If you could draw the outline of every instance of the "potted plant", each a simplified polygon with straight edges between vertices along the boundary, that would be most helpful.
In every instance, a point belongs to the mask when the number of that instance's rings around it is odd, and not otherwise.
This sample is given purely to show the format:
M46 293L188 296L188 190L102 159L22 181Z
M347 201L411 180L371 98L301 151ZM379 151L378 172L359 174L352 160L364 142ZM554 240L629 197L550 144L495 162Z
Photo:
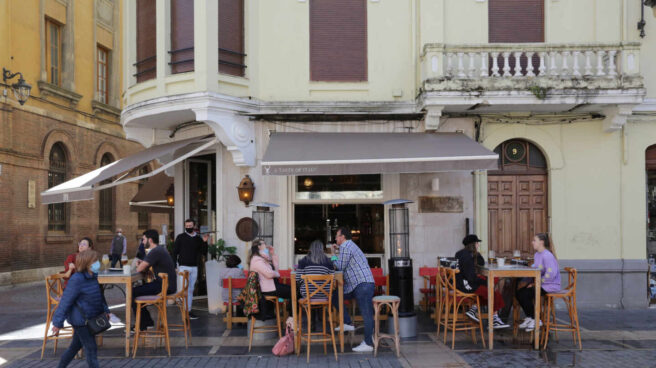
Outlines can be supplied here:
M225 263L225 256L236 253L237 248L233 246L227 246L223 239L219 238L215 243L209 245L208 248L209 260L205 263L207 295L208 301L208 311L213 314L217 314L222 310L220 276L220 271L221 263Z

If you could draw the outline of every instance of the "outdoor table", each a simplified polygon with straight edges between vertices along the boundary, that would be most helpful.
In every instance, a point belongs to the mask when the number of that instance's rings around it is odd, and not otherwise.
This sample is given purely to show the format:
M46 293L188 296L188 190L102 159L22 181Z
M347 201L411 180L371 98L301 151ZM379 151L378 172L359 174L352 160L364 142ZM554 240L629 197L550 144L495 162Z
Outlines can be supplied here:
M343 279L343 271L336 271L334 275L338 286L338 297L339 305L338 309L339 319L339 325L340 329L339 334L339 339L340 349L343 354L344 350L344 297L343 288L344 284ZM291 281L292 307L292 315L295 322L297 321L298 310L297 297L296 273L292 270L290 277ZM294 339L300 338L297 330ZM295 344L296 347L296 341Z
M135 281L141 280L145 277L142 273L134 272L130 275L125 275L123 272L103 270L98 275L98 282L101 284L114 284L125 285L125 299L126 297L125 307L126 311L125 316L125 356L129 357L130 338L131 316L132 286Z
M494 300L494 279L498 277L501 278L534 278L535 292L535 308L536 324L534 342L534 348L539 350L539 334L540 330L539 326L541 286L540 269L525 266L513 265L506 265L502 267L487 264L481 268L481 273L488 278L488 328L489 340L488 345L490 350L493 350L493 319L492 319Z

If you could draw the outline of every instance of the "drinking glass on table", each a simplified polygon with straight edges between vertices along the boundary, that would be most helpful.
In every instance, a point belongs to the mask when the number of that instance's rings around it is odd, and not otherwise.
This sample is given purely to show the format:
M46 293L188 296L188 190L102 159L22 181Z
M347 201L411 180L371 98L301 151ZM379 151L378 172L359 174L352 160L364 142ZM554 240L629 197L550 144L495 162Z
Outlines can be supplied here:
M127 265L128 263L128 258L126 254L123 254L121 257L121 262L123 266Z
M108 267L110 260L109 261L109 256L106 254L105 253L102 257L101 263L103 264L103 268L106 270Z

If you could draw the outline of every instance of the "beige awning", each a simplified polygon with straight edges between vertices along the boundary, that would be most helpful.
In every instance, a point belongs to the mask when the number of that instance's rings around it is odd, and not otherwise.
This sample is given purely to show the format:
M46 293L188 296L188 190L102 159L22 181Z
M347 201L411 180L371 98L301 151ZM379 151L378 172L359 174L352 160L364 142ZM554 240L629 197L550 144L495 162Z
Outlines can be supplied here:
M124 183L136 181L156 175L179 162L191 157L212 146L217 142L216 137L196 137L150 147L144 150L116 161L51 188L41 193L42 204L68 202L93 199L95 191L116 186ZM127 177L132 170L156 159L167 163L146 174L132 177ZM100 184L105 181L118 178L109 183Z
M455 171L489 170L498 169L498 155L463 134L457 133L272 133L269 145L261 162L263 175L342 175L388 173L413 173Z
M165 213L171 213L174 207L169 205L167 201L167 192L173 189L174 182L174 178L167 175L166 173L162 172L147 179L147 180L132 199L130 202L130 210L136 212L141 211Z

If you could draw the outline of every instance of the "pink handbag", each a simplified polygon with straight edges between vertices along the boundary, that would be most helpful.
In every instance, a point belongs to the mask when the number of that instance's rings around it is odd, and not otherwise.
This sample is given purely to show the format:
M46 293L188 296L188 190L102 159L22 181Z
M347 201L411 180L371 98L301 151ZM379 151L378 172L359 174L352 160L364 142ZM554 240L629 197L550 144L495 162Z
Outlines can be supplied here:
M277 356L283 356L294 353L294 333L292 327L289 322L286 325L286 330L285 334L275 345L272 350L272 353Z

